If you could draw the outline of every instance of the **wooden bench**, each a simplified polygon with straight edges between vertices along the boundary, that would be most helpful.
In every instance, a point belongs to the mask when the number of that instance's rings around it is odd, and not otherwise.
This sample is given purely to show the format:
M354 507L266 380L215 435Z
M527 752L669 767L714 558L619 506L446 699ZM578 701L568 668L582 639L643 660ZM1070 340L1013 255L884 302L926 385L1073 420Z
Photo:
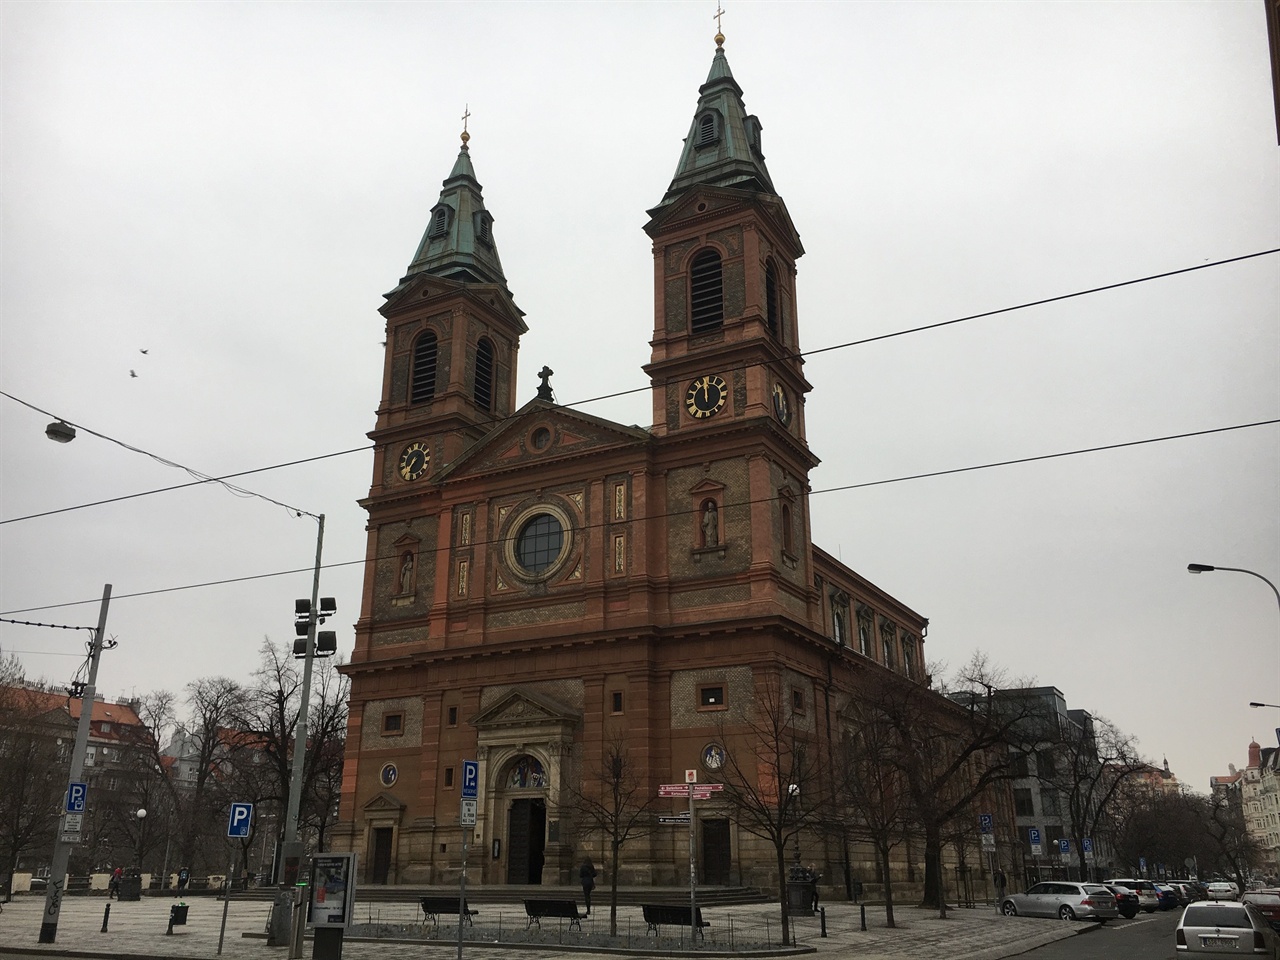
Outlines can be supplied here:
M581 931L581 921L587 914L579 912L576 902L572 900L546 899L525 899L524 904L527 916L526 929L534 925L540 926L540 919L545 918L564 918L570 921L569 928Z
M459 897L433 896L420 898L420 903L424 913L426 921L434 927L438 925L442 916L449 916L458 917L460 913L468 926L473 925L472 917L478 914L478 910L468 909L464 900L459 906Z
M690 907L686 905L676 905L662 904L660 905L642 905L643 916L646 923L646 936L651 932L656 936L660 936L660 927L666 925L689 926L695 935L701 935L701 929L710 926L709 922L703 920L701 916L701 907L697 908L695 924L690 921Z

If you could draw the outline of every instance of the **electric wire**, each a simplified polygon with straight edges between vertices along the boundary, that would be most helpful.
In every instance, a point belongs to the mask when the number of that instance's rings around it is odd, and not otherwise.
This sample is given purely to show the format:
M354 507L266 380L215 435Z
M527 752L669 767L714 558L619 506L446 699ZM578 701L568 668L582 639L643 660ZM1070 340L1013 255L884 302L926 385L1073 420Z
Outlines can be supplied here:
M1273 419L1070 450L898 477L823 488L809 492L809 497L890 484L1115 450L1265 426L1280 424L1280 418ZM314 572L314 566L291 569L113 595L113 601ZM620 527L696 514L695 508L590 524L577 528L583 532L610 527ZM27 613L100 602L99 598L17 609L0 612L0 618L19 613ZM320 565L325 570L398 558L398 553ZM723 504L722 512L775 501L778 495ZM468 547L492 546L502 542L507 538L473 541ZM436 546L435 553L442 554L457 549L455 543Z
M1090 288L851 341L789 353L780 358L743 364L741 369L768 365L867 344L1075 298L1280 253L1280 247ZM23 405L135 452L140 452L162 463L182 469L199 479L191 483L174 485L66 507L0 520L1 525L104 505L213 482L250 496L255 496L301 514L316 515L224 482L229 479L346 455L376 448L376 444L358 447L224 475L217 477L203 474L65 419L1 390L0 394ZM673 378L645 386L587 398L560 405L569 408L666 387L677 380ZM517 418L516 413L506 417L489 417L487 423L496 426Z

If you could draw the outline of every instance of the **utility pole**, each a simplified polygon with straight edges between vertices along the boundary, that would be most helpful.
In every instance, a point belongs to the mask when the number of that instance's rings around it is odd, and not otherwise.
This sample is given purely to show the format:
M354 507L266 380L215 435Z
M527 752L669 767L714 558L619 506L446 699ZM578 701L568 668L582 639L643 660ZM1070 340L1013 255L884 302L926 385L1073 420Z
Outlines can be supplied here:
M112 586L106 583L101 602L98 623L91 642L88 679L82 691L81 710L71 761L68 785L69 796L72 784L79 783L82 776L96 691L96 678L105 636L105 627ZM45 905L38 943L55 943L70 852L74 843L64 840L64 827L66 814L64 809L56 836L50 878L47 886Z

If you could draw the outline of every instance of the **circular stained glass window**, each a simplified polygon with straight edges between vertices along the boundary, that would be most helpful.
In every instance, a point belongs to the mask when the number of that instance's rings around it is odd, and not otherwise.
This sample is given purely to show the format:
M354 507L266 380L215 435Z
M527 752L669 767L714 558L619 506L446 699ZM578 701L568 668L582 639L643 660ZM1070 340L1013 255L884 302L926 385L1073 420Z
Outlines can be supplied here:
M515 551L516 561L525 572L532 574L539 574L551 567L559 558L564 544L564 530L560 520L551 514L543 513L530 518L521 528L516 538Z

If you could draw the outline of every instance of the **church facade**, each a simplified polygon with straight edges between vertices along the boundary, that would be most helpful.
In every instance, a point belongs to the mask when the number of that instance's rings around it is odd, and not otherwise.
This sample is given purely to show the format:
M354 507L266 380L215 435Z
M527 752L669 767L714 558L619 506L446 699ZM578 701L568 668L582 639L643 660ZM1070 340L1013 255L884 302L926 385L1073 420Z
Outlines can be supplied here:
M730 738L746 730L765 690L782 693L799 736L828 752L842 704L890 674L925 685L925 619L811 543L809 472L818 462L807 444L796 265L804 247L765 166L760 121L748 114L719 38L674 178L644 227L653 242L655 304L650 363L652 427L624 426L554 403L545 367L537 397L519 404L517 353L526 325L506 282L466 135L405 278L385 298L386 356L376 427L362 606L351 663L350 721L337 846L359 852L364 883L456 883L466 829L470 884L571 884L584 853L607 866L607 846L573 818L573 803L608 750L620 743L651 794L695 770L702 781L719 780ZM774 851L742 829L726 802L700 802L694 820L700 884L770 884L776 877ZM658 828L627 844L618 870L625 883L682 884L689 866L687 831ZM806 841L806 856L833 878L849 860L848 846L820 830ZM476 824L460 824L462 761L480 762ZM683 801L664 801L659 813L678 813Z

